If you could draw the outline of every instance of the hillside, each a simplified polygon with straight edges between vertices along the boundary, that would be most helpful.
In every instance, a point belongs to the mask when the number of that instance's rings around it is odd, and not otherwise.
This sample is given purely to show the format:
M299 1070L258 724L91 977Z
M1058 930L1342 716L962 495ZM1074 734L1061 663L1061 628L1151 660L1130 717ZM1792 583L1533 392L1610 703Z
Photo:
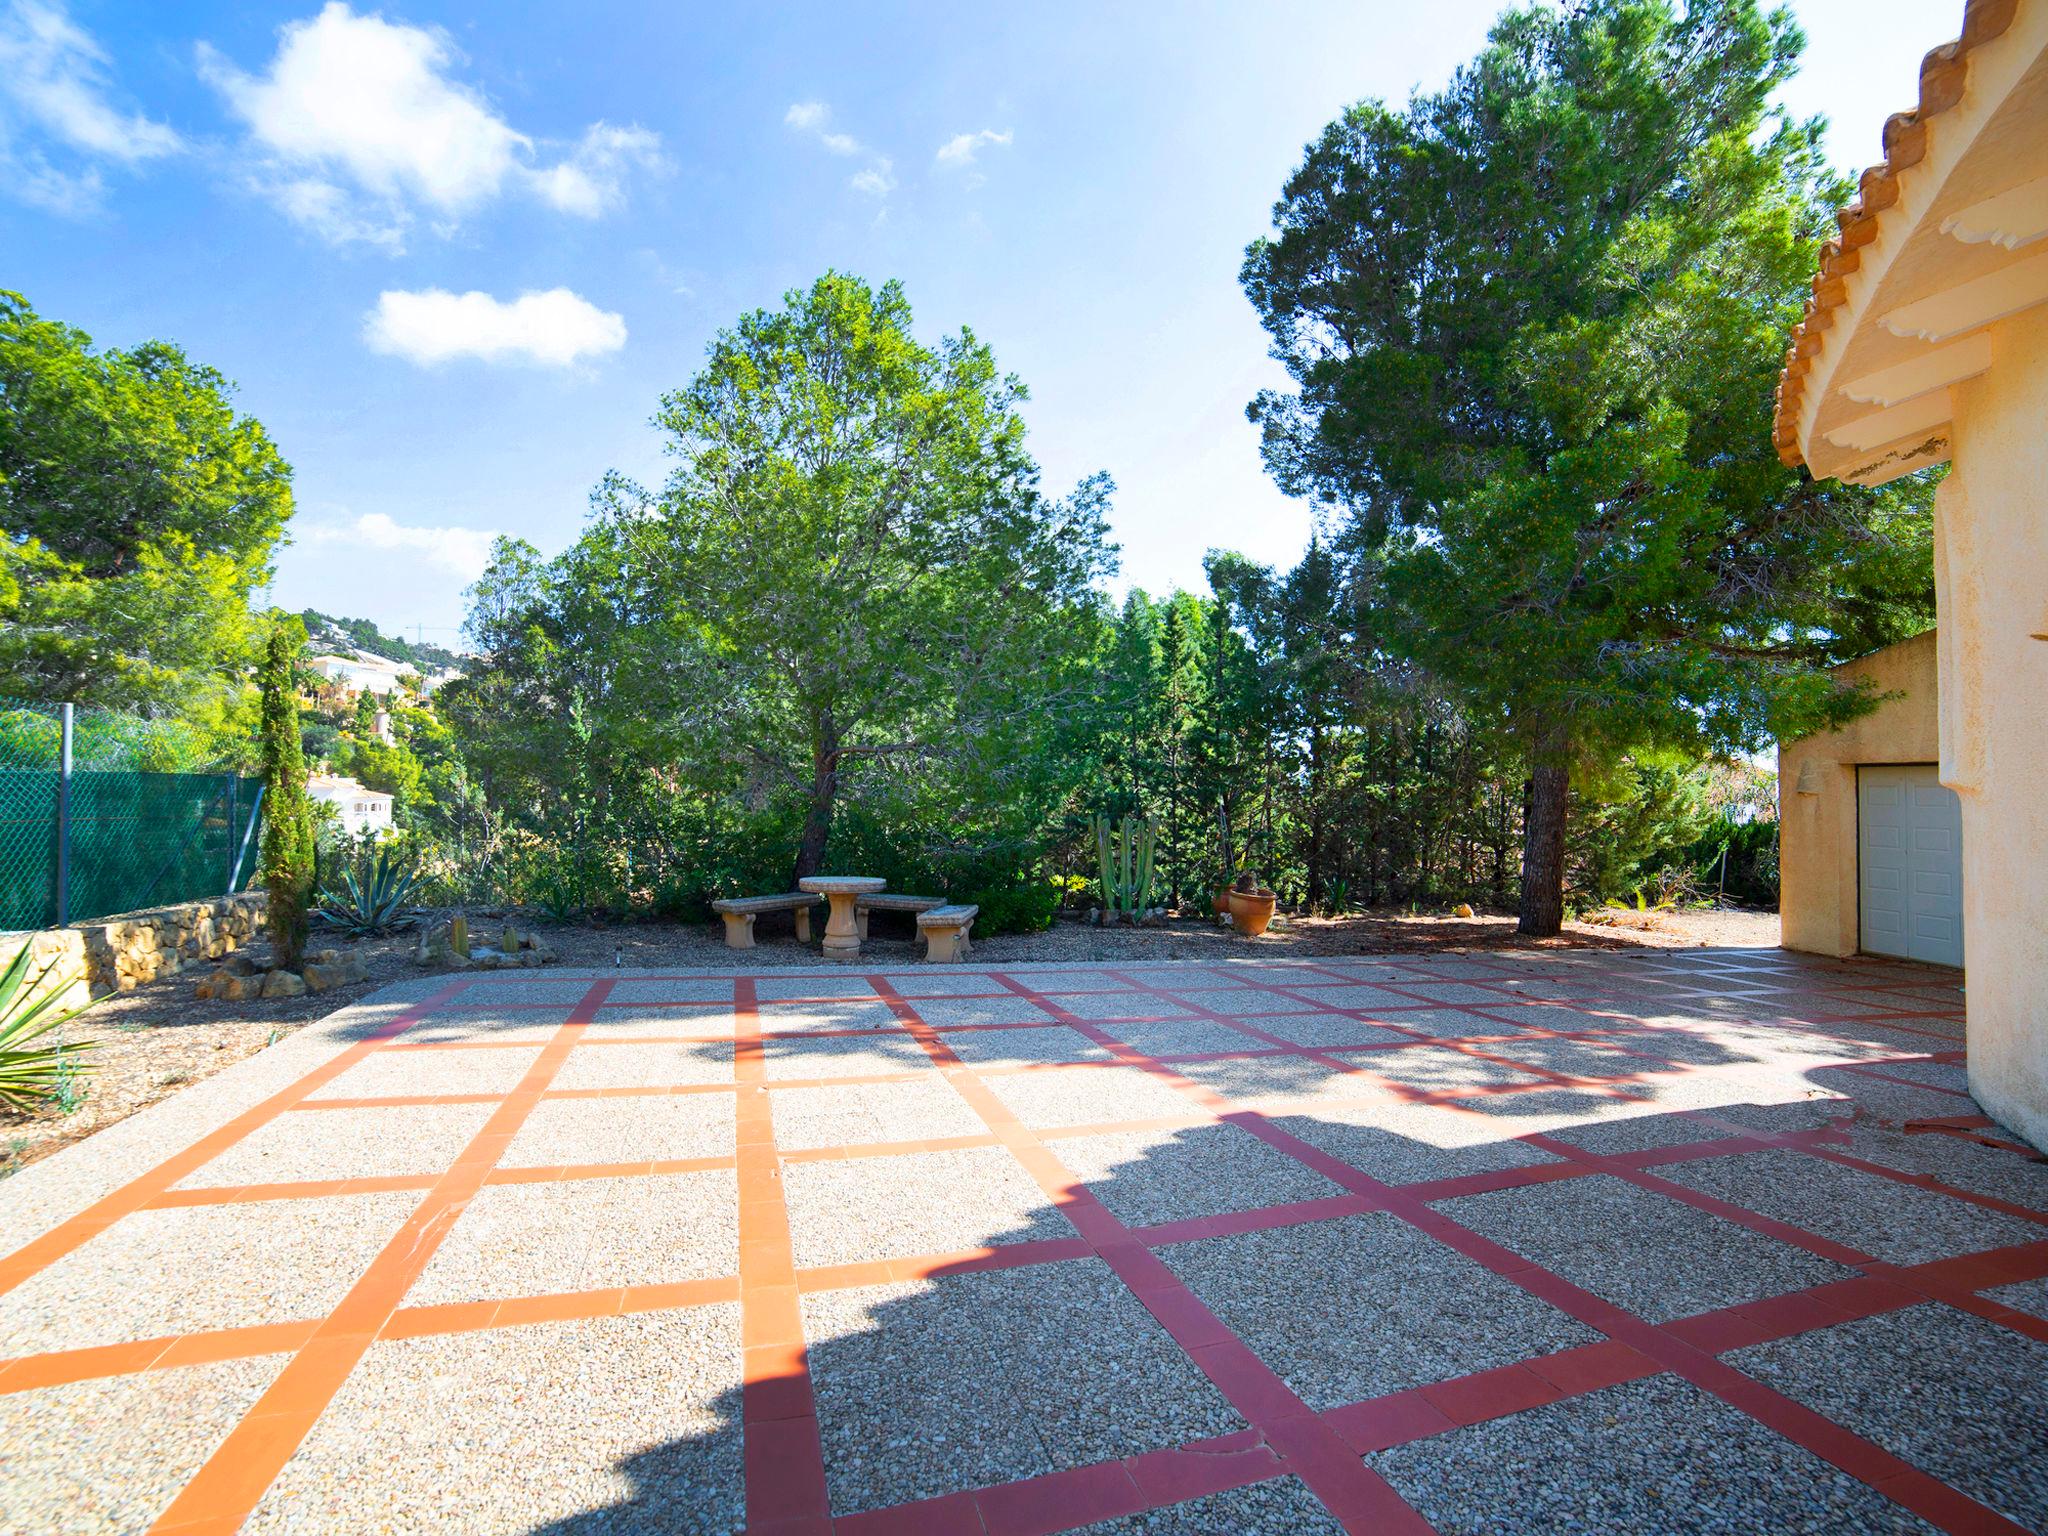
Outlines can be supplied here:
M313 650L367 651L395 662L409 664L425 676L446 669L463 670L468 660L462 653L431 643L414 642L382 632L372 621L332 616L309 609L301 612Z

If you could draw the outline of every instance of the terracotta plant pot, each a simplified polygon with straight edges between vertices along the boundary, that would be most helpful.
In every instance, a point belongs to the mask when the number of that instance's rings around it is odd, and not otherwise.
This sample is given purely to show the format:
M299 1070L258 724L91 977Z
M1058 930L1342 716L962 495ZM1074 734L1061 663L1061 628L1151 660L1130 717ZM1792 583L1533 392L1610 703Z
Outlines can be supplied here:
M1212 895L1212 907L1215 914L1219 916L1227 915L1230 911L1230 899L1231 893L1228 887L1215 889Z
M1272 920L1277 898L1272 890L1262 890L1249 892L1232 890L1229 894L1229 908L1233 927L1245 936L1258 937L1266 931Z

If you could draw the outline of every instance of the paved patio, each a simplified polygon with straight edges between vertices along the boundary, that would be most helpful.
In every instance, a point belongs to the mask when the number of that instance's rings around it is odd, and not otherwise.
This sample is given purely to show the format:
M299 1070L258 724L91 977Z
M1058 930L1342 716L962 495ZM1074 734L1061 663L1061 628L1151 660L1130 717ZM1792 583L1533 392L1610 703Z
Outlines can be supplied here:
M396 987L0 1184L0 1529L28 1532L1182 1532L2039 1531L2048 1523L2048 1171L1981 1118L1963 1090L1960 995L1952 975L1902 965L1706 950L1005 969L485 976Z

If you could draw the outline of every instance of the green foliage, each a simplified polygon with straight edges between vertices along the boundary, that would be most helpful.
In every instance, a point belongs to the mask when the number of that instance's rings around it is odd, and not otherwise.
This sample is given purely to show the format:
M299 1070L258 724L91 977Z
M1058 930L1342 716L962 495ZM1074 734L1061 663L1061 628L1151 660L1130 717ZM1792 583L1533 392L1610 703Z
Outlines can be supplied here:
M319 898L313 917L323 923L340 929L351 937L379 936L411 925L418 883L416 875L392 849L367 844L340 852L340 857L320 860Z
M312 888L317 851L314 818L307 792L294 668L304 644L304 629L296 618L284 616L273 622L259 676L261 703L261 756L265 790L260 874L268 896L268 924L276 960L285 967L295 966L303 951L308 931L308 901Z
M1814 482L1780 465L1769 440L1772 387L1840 187L1822 172L1817 126L1773 118L1769 102L1802 46L1788 12L1763 13L1754 0L1705 0L1678 10L1635 0L1589 0L1584 5L1511 11L1446 90L1396 111L1371 102L1351 109L1313 144L1275 211L1279 234L1250 247L1243 281L1297 387L1254 402L1269 465L1282 484L1338 511L1354 589L1374 613L1375 640L1426 669L1472 717L1496 723L1542 764L1587 771L1645 751L1725 752L1847 717L1870 701L1838 686L1820 667L1924 626L1931 611L1930 506L1924 483L1869 490ZM1525 905L1525 925L1554 923L1558 871L1531 845L1550 915Z
M268 578L270 555L292 510L289 469L257 421L234 414L227 381L165 342L96 352L84 332L39 317L19 294L0 291L0 565L0 670L11 691L44 698L208 716L230 706L238 687L229 674L251 655L255 638L246 592Z
M1117 824L1105 816L1095 818L1094 833L1098 856L1098 881L1104 907L1108 916L1135 923L1152 905L1157 826L1150 816L1127 815Z
M1572 812L1574 831L1567 871L1567 888L1581 908L1631 895L1640 889L1656 885L1661 870L1689 866L1689 852L1708 823L1709 772L1662 759L1629 762L1575 785Z
M90 1049L92 1041L66 1045L60 1040L45 1044L47 1038L83 1008L63 1008L59 1001L67 987L64 978L53 979L55 960L37 971L26 942L0 973L0 1105L25 1113L52 1102L68 1113L83 1101L78 1053Z
M1778 905L1780 886L1779 853L1780 826L1776 816L1738 821L1724 812L1714 815L1685 855L1701 894L1724 894L1730 900L1772 909Z

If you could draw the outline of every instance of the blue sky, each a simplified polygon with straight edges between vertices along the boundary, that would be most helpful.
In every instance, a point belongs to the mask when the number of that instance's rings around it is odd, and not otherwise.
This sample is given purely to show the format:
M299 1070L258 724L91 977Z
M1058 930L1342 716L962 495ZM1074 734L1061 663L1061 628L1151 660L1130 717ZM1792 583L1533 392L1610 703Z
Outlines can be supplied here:
M1242 408L1277 373L1235 274L1303 144L1349 101L1435 87L1482 43L1493 2L1116 5L435 3L371 6L0 0L0 283L110 345L163 336L229 375L295 466L298 513L271 597L450 640L490 535L514 532L552 553L576 535L589 490L608 467L658 481L661 445L647 423L660 393L692 375L714 330L830 267L904 281L928 339L969 324L1030 387L1032 441L1053 489L1103 467L1119 481L1113 525L1127 583L1200 586L1203 551L1222 545L1285 564L1305 545L1309 514L1267 482ZM1956 32L1961 0L1807 0L1794 6L1813 43L1787 104L1835 120L1830 152L1847 167L1875 160L1882 117L1913 102L1920 53Z

